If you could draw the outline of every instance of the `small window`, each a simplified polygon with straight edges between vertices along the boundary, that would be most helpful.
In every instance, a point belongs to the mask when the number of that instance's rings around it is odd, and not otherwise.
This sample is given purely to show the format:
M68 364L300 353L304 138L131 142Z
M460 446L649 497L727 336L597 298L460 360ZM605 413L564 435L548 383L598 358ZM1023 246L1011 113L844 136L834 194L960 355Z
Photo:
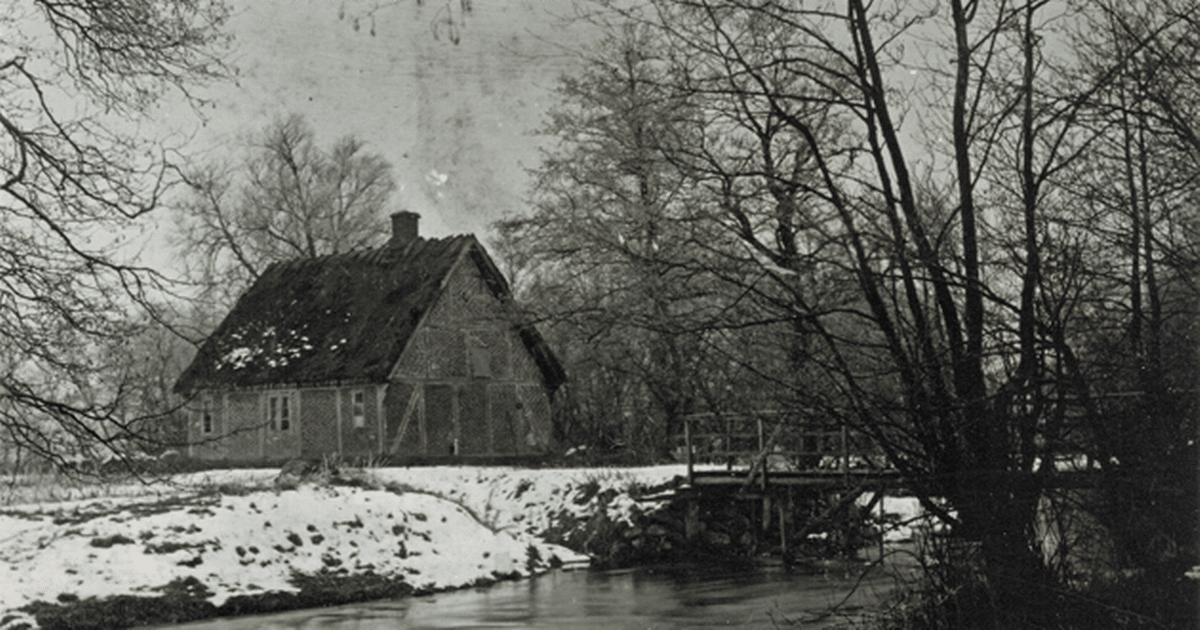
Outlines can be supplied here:
M280 431L286 431L290 430L290 424L289 399L288 397L280 397Z
M202 433L207 434L213 433L215 428L214 411L214 402L212 397L208 395L204 395L199 400L199 408L196 417L199 423Z
M352 394L352 408L353 424L354 428L361 428L365 427L365 398L363 390L355 390Z
M470 365L471 373L474 378L491 378L491 354L486 347L472 346L468 348L468 356Z
M268 425L271 430L290 431L291 426L290 405L290 397L286 395L272 395L268 397Z

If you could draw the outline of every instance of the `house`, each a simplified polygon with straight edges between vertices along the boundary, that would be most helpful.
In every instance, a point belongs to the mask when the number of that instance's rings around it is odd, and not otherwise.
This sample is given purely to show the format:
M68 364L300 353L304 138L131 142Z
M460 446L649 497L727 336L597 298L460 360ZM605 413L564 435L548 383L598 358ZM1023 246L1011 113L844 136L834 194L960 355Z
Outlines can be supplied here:
M392 461L494 460L546 454L552 445L550 397L565 378L562 368L538 332L522 318L512 302L509 286L479 241L471 234L431 240L418 237L419 214L403 212L392 215L392 239L381 248L273 264L262 274L203 345L174 388L189 399L188 449L191 458L237 462L280 462L295 458L314 459L333 454L352 459L383 456Z

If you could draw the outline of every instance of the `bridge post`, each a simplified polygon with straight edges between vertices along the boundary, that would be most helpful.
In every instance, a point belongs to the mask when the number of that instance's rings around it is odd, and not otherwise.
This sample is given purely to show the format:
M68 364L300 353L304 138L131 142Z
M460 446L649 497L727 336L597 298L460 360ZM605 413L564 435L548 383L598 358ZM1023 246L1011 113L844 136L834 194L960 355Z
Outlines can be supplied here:
M885 534L886 534L884 526L885 520L885 508L884 504L885 498L884 491L881 489L877 491L879 500L879 527L880 531L879 538L879 550L881 562L885 555Z
M699 501L694 497L687 500L687 511L685 517L685 539L692 542L699 534L700 516L700 510Z
M780 540L781 556L787 561L788 550L786 524L785 505L782 501L778 507L779 511L779 522ZM790 501L786 505L789 510L791 508Z
M848 483L849 465L849 456L848 429L843 419L840 438L841 440L842 470L841 470Z
M689 487L694 486L694 474L692 445L690 428L691 418L685 415L684 420L684 433L686 454L687 476L687 480Z
M767 445L765 438L764 425L763 419L759 415L757 422L759 449L759 463L761 471L761 490L766 497L767 495L769 482L768 481L768 455L766 451Z

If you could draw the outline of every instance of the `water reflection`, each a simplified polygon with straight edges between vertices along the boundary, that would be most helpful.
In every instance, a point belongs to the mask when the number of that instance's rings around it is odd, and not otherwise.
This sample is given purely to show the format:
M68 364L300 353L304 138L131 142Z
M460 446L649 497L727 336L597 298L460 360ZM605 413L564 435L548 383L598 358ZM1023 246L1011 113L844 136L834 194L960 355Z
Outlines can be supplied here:
M860 581L860 566L828 565L813 571L789 571L779 566L734 568L699 565L677 566L603 572L595 571L553 572L534 579L502 583L490 587L391 601L381 601L330 608L184 624L173 628L204 629L264 629L293 630L315 628L345 630L464 628L655 628L774 628L794 623L805 628L821 628L840 623L878 604L879 598L894 586L894 577L879 569ZM829 616L829 609L840 604L840 612Z

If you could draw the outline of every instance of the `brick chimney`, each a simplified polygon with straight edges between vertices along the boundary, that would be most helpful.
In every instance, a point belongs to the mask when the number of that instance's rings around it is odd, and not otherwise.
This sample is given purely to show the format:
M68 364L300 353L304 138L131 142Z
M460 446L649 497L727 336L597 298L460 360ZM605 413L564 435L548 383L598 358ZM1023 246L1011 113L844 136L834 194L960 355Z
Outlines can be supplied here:
M419 223L420 215L416 213L407 211L399 211L391 215L392 227L392 235L388 244L391 249L400 249L405 247L410 243L419 237Z

